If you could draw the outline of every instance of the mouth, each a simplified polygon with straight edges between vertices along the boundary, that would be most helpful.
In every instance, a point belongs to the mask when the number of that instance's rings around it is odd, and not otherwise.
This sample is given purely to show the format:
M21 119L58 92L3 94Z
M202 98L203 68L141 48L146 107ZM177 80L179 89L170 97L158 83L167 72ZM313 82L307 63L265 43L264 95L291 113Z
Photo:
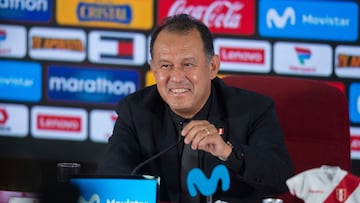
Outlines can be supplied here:
M190 89L184 88L174 88L170 89L170 92L176 94L182 94L190 91Z

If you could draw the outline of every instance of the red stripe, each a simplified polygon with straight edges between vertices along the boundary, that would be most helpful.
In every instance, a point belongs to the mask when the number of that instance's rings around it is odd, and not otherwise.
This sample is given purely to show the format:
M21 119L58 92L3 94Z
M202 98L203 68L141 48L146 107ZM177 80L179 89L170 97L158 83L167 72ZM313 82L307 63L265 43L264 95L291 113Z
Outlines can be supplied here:
M118 55L132 56L133 54L133 43L131 42L127 42L119 41L118 44Z
M347 198L351 195L358 186L360 181L360 178L351 174L348 173L340 182L329 195L325 201L323 202L326 203L345 202Z

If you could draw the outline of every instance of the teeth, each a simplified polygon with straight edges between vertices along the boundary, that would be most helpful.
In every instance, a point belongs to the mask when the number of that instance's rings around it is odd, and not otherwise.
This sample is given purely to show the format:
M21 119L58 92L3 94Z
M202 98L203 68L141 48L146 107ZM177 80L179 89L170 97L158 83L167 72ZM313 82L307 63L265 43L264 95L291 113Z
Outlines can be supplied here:
M172 89L170 90L174 93L183 93L187 91L187 89Z

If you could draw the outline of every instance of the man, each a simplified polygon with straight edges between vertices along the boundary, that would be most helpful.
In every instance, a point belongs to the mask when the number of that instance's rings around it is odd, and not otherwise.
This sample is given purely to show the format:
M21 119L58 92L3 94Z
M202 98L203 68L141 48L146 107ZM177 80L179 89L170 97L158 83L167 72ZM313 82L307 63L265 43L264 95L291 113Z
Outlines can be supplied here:
M214 54L213 40L209 29L199 21L185 14L168 17L162 25L153 32L150 45L151 60L150 65L157 84L143 89L121 100L117 108L118 118L104 158L100 164L98 172L104 174L119 174L130 173L137 165L170 146L178 142L179 138L183 138L179 144L156 159L139 168L136 174L148 174L160 177L160 200L170 202L205 202L205 197L191 197L188 193L184 178L190 169L196 167L202 169L208 178L216 165L223 164L228 168L230 175L230 189L226 191L217 190L213 197L214 202L218 200L229 202L260 202L263 198L275 195L287 191L286 180L293 175L292 164L283 141L283 135L276 117L273 103L268 97L244 90L226 86L217 76L220 65L219 57Z

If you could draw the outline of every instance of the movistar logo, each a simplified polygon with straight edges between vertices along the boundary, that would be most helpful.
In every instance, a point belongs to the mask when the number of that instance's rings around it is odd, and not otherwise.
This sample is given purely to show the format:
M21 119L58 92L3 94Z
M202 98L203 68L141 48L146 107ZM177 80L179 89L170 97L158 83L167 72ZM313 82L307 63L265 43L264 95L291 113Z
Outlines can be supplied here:
M88 201L82 196L80 195L78 202L79 203L100 203L100 199L99 195L95 193L95 194L92 195Z
M210 178L207 178L203 172L203 171L198 168L195 168L191 170L188 174L187 179L187 186L189 194L193 197L195 197L198 193L197 188L201 194L205 196L210 196L214 194L218 186L218 183L221 182L221 187L222 191L227 191L230 187L230 175L228 170L225 165L217 165L213 170L211 174Z
M295 25L296 21L296 18L294 9L291 7L287 7L282 14L283 15L279 15L279 13L274 9L273 8L269 9L266 15L266 23L268 28L273 28L273 24L278 28L284 28L287 24L289 20L292 26Z

